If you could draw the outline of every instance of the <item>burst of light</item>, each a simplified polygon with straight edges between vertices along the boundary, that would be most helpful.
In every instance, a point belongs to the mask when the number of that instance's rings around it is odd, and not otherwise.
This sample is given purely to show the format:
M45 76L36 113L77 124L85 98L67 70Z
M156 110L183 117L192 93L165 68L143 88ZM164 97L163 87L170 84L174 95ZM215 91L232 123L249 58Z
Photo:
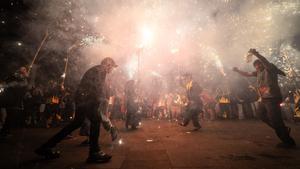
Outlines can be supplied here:
M21 42L17 42L18 47L19 46L22 46L22 43Z
M173 54L180 52L179 51L179 49L175 48L174 48L169 51Z
M3 24L7 23L3 20L0 22Z
M139 126L143 125L141 124L143 123L139 122Z
M153 142L153 139L147 139L146 142Z
M154 35L152 30L148 27L144 26L141 31L141 41L139 47L140 48L148 47L152 44L154 36L152 35Z

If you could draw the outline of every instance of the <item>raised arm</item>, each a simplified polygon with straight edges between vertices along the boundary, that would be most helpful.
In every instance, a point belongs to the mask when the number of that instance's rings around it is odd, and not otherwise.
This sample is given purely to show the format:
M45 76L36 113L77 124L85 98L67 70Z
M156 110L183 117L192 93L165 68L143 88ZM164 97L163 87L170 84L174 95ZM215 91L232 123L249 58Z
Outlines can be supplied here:
M250 49L249 52L250 53L257 57L262 63L266 69L270 69L269 70L273 68L273 64L272 64L263 56L258 52L257 53L256 49Z
M251 49L250 48L249 53L251 53L259 59L267 70L273 70L277 72L277 74L284 76L286 76L286 75L283 71L278 68L273 64L271 63L263 56L258 52L257 53L256 49Z

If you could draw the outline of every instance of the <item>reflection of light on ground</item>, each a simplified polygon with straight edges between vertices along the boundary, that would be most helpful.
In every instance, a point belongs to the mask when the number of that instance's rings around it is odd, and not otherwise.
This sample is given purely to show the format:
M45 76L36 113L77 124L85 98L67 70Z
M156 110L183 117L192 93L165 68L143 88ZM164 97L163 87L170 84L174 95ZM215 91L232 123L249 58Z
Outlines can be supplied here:
M120 145L124 144L122 139L119 139L118 144Z
M153 139L147 139L146 142L153 142Z

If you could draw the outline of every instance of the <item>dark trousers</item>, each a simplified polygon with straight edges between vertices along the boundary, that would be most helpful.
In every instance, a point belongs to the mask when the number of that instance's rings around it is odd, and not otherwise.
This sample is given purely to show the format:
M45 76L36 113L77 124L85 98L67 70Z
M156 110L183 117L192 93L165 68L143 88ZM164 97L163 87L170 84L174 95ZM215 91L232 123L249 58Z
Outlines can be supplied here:
M199 115L201 111L201 109L188 109L185 115L184 114L183 125L186 126L187 126L192 119L193 126L197 128L200 128L201 126L199 122Z
M2 128L0 132L1 135L5 136L10 133L11 128L14 127L23 127L24 123L25 120L23 116L24 116L23 111L19 108L7 108L6 111L7 113L5 121Z
M261 103L260 101L258 107L258 112L261 119L261 120L274 129L277 135L281 140L284 143L289 144L293 144L295 143L293 139L293 138L290 137L289 133L289 129L286 127L282 118L280 103L281 103L281 99L263 99Z
M100 151L100 147L98 141L99 136L100 132L100 116L98 112L99 103L98 105L98 103L86 101L86 103L82 103L76 106L75 116L73 121L66 126L44 144L43 143L42 148L52 148L63 139L73 131L81 126L86 118L91 122L90 127L90 133L89 137L90 143L90 154L96 153L96 152Z

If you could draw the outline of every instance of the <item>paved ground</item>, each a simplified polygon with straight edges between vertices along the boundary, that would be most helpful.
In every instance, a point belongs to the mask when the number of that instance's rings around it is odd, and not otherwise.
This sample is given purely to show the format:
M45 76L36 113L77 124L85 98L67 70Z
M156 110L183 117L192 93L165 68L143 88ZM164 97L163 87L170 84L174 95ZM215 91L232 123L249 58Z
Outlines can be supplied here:
M85 139L79 136L72 139L65 140L58 146L62 151L62 158L54 160L44 160L33 153L33 150L40 144L60 129L26 129L15 131L8 141L0 144L0 169L6 169L11 168L34 169L120 169L190 169L203 168L248 169L300 169L300 149L278 149L275 146L279 141L271 129L259 121L223 121L203 122L203 130L195 132L189 132L190 126L186 128L181 127L167 121L163 121L148 120L142 122L142 128L135 131L125 131L123 128L123 122L119 121L117 125L120 129L120 135L124 144L111 143L109 135L103 130L101 134L101 144L105 152L113 154L112 162L105 164L85 164L88 148L77 146ZM300 124L289 124L292 128L292 135L300 145ZM78 134L77 130L74 134Z

